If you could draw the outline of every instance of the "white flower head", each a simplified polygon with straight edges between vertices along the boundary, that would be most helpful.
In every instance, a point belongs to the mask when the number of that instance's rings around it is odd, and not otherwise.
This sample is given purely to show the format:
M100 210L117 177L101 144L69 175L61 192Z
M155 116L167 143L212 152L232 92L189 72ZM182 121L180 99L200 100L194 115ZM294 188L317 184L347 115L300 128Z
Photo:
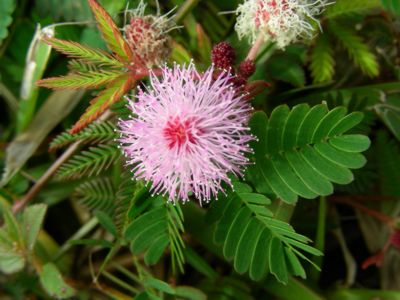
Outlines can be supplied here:
M315 17L321 13L327 5L333 3L326 0L247 0L237 8L236 13L238 15L235 27L240 39L247 37L252 44L261 35L266 40L271 40L275 42L279 48L283 48L300 38L311 38L314 30L313 26L310 22L311 19L319 24Z

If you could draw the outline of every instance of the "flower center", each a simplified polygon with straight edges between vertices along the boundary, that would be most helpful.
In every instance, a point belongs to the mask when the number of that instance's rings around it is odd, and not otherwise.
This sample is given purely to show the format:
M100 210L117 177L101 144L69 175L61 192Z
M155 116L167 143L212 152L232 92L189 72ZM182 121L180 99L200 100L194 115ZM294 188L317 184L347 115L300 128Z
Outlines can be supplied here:
M189 118L183 121L179 117L175 117L170 119L167 123L163 130L163 134L168 144L168 148L171 149L176 147L180 150L184 145L186 150L188 150L188 143L197 144L197 137L194 135L201 133L201 130L196 128L196 122L194 118Z

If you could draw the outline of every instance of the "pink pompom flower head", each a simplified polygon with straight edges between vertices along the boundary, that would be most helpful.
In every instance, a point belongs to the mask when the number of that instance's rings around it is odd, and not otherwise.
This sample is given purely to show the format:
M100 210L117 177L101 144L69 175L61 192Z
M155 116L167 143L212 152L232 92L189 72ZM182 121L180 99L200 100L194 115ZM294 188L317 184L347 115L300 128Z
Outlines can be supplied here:
M179 66L175 64L173 68L162 67L162 77L158 78L153 74L150 75L151 88L144 90L139 89L136 99L130 100L128 106L133 113L128 120L121 120L118 125L121 134L120 143L127 160L127 164L132 166L132 171L135 179L141 179L152 183L151 191L155 194L168 195L170 201L188 201L191 193L201 203L209 201L220 192L224 192L222 185L224 182L230 185L229 173L242 176L242 168L249 164L246 154L253 152L247 143L254 138L249 132L247 125L252 109L248 101L244 100L245 95L238 93L232 86L232 75L227 72L216 74L213 66L203 73L198 72L192 62L187 66Z

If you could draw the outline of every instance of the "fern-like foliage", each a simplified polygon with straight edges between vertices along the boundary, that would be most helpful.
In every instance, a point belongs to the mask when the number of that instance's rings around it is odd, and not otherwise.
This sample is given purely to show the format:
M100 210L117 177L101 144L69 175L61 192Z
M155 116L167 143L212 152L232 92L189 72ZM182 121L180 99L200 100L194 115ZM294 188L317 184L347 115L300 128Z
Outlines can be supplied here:
M110 106L116 102L131 89L137 80L142 78L148 74L147 69L138 60L109 14L102 8L96 0L88 0L89 5L94 15L101 33L106 44L113 54L109 54L101 50L85 46L75 42L68 41L52 38L44 38L44 41L59 51L75 59L71 66L73 70L72 74L56 78L50 78L41 80L36 83L40 86L56 89L81 89L105 87L91 102L89 107L70 131L73 134L78 132L105 112ZM134 61L137 72L131 68L128 68ZM102 65L105 69L99 69ZM83 66L87 64L90 66Z
M44 79L38 83L43 87L55 89L92 89L104 86L111 83L115 80L120 76L121 76L121 72L105 71L100 71L94 72L91 71L83 73L76 73L68 75Z
M233 260L235 270L239 273L249 272L250 279L260 280L270 271L280 282L287 283L290 273L305 278L306 274L298 258L309 259L299 250L315 255L322 255L319 251L307 245L310 241L307 237L297 234L291 226L287 223L273 218L273 214L267 207L270 203L269 199L260 194L253 193L251 187L241 183L235 185L236 192L232 192L222 199L213 203L209 218L210 222L218 219L214 237L215 243L223 243L223 254L227 260Z
M357 134L344 134L359 123L363 117L362 113L354 112L346 116L346 107L337 107L329 112L325 104L317 105L311 108L306 104L299 104L291 110L285 105L279 106L272 112L269 120L264 112L256 112L249 122L253 132L258 138L258 142L253 142L255 164L248 169L248 178L254 185L258 192L276 195L284 201L290 203L296 202L299 196L309 199L315 198L319 195L328 195L334 192L332 183L347 184L353 180L353 175L349 169L361 168L366 162L365 158L360 153L368 148L370 144L368 137Z
M122 235L125 231L128 225L152 204L152 201L145 201L149 200L150 194L148 190L141 181L136 181L132 180L132 174L127 171L123 173L122 179L117 191L116 196L116 206L114 214L114 222L117 228L118 232Z
M102 91L95 98L91 100L90 105L85 112L80 118L70 131L71 134L74 134L80 131L90 123L95 120L109 108L113 104L116 102L125 94L131 89L135 81L129 74L123 74L118 77L112 82Z
M337 0L327 8L324 14L324 18L331 18L342 17L351 14L360 13L364 13L369 10L380 7L380 0L351 0L353 1L345 0Z
M77 59L70 59L68 62L68 67L72 74L73 73L77 73L96 72L101 72L101 70L98 65L85 63L84 61Z
M114 22L109 14L99 4L96 0L88 0L90 6L95 17L100 31L107 45L112 52L122 61L128 63L133 61L133 55L131 49L127 43L122 36L118 28Z
M379 66L376 55L371 51L368 45L364 43L361 37L353 30L343 25L336 22L329 22L329 29L336 37L348 53L351 58L354 62L361 70L365 74L371 77L376 77L379 73Z
M101 65L111 67L121 68L125 65L111 55L106 52L102 50L93 48L71 41L62 40L54 38L45 38L44 41L60 52L72 58L78 59L86 63L93 64ZM40 86L40 80L39 83Z
M75 190L73 196L83 205L92 211L103 211L109 215L113 214L115 206L115 190L113 182L110 178L97 178L92 180L86 181L78 186Z
M311 50L311 62L310 67L313 78L315 83L328 81L332 80L334 73L334 68L335 62L333 56L333 49L329 39L329 35L325 33L320 36L316 41L315 47Z
M87 176L98 175L103 171L107 169L115 162L119 159L120 155L120 151L115 144L101 144L95 147L90 147L89 150L80 152L80 153L73 156L65 163L60 167L56 174L56 178L60 180L82 178L80 177Z
M49 147L50 151L53 151L59 149L77 141L81 141L83 145L84 144L92 144L105 143L110 142L116 139L118 135L115 131L115 126L112 122L106 121L104 122L91 124L83 130L77 134L73 135L69 133L65 132L59 135L51 142Z
M183 253L184 243L181 236L184 230L183 225L183 215L179 205L169 205L161 196L154 199L147 199L147 201L151 201L157 205L150 209L146 212L133 220L127 227L124 235L126 240L130 243L133 254L137 254L144 253L144 260L147 265L152 265L158 262L168 245L171 253L172 267L174 273L178 269L183 273L184 255Z

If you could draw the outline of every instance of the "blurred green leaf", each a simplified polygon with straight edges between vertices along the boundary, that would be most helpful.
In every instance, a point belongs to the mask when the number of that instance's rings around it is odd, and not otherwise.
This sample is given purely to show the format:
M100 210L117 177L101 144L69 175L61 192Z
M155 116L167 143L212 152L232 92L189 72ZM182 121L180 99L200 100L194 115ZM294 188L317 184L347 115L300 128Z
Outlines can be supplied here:
M0 3L0 46L5 38L7 37L8 33L8 27L12 22L12 14L16 6L16 1L14 0L1 0Z
M101 211L97 211L95 214L96 217L101 225L109 232L116 237L117 235L117 229L112 220L107 214Z
M330 42L328 34L322 34L317 38L315 46L311 49L311 60L310 67L312 74L315 83L323 82L332 80L334 73L334 67L335 63L333 55L333 50L331 42Z
M400 107L399 102L400 98L395 98L394 101L386 102L387 103L375 104L374 109L377 114L388 128L393 134L396 138L396 139L400 141Z
M146 287L154 288L162 292L173 295L175 294L175 290L167 283L158 279L152 277L145 280L144 279L143 285Z
M33 251L35 243L42 225L47 208L46 204L38 204L27 207L24 211L23 214L22 228L25 242L26 246L29 251Z
M17 133L20 133L28 127L33 117L35 111L39 88L35 83L40 79L41 79L46 68L49 57L50 57L51 47L42 41L42 37L54 36L54 28L48 28L41 29L39 24L30 44L26 58L26 62L20 95L20 103L17 115Z
M76 293L75 289L68 285L64 280L59 270L55 265L51 263L46 263L43 267L40 273L40 281L43 287L50 296L59 299L65 299L73 297Z
M50 95L50 96L35 116L27 131L17 136L8 146L6 152L6 162L4 171L0 186L5 186L16 173L20 171L23 166L34 153L52 129L68 115L77 104L83 95L83 91L57 91Z
M279 55L272 58L268 63L267 68L269 75L275 79L281 80L289 83L297 87L303 87L305 84L305 74L302 66L295 60L288 56L283 55Z
M11 212L9 207L2 206L4 221L4 225L0 229L0 271L1 271L7 274L11 274L20 271L24 268L26 259L25 257L24 248L21 232L18 222L14 216Z
M184 299L195 300L204 300L208 299L206 294L205 294L200 290L196 288L188 286L179 286L175 288L175 295L178 297L183 297Z
M389 10L390 11L397 16L400 16L400 1L396 0L381 0L381 2L385 9Z
M328 18L342 17L346 15L358 13L364 13L364 12L375 8L379 8L380 6L379 0L337 0L327 8L324 14L325 17ZM394 0L392 1L398 1Z

